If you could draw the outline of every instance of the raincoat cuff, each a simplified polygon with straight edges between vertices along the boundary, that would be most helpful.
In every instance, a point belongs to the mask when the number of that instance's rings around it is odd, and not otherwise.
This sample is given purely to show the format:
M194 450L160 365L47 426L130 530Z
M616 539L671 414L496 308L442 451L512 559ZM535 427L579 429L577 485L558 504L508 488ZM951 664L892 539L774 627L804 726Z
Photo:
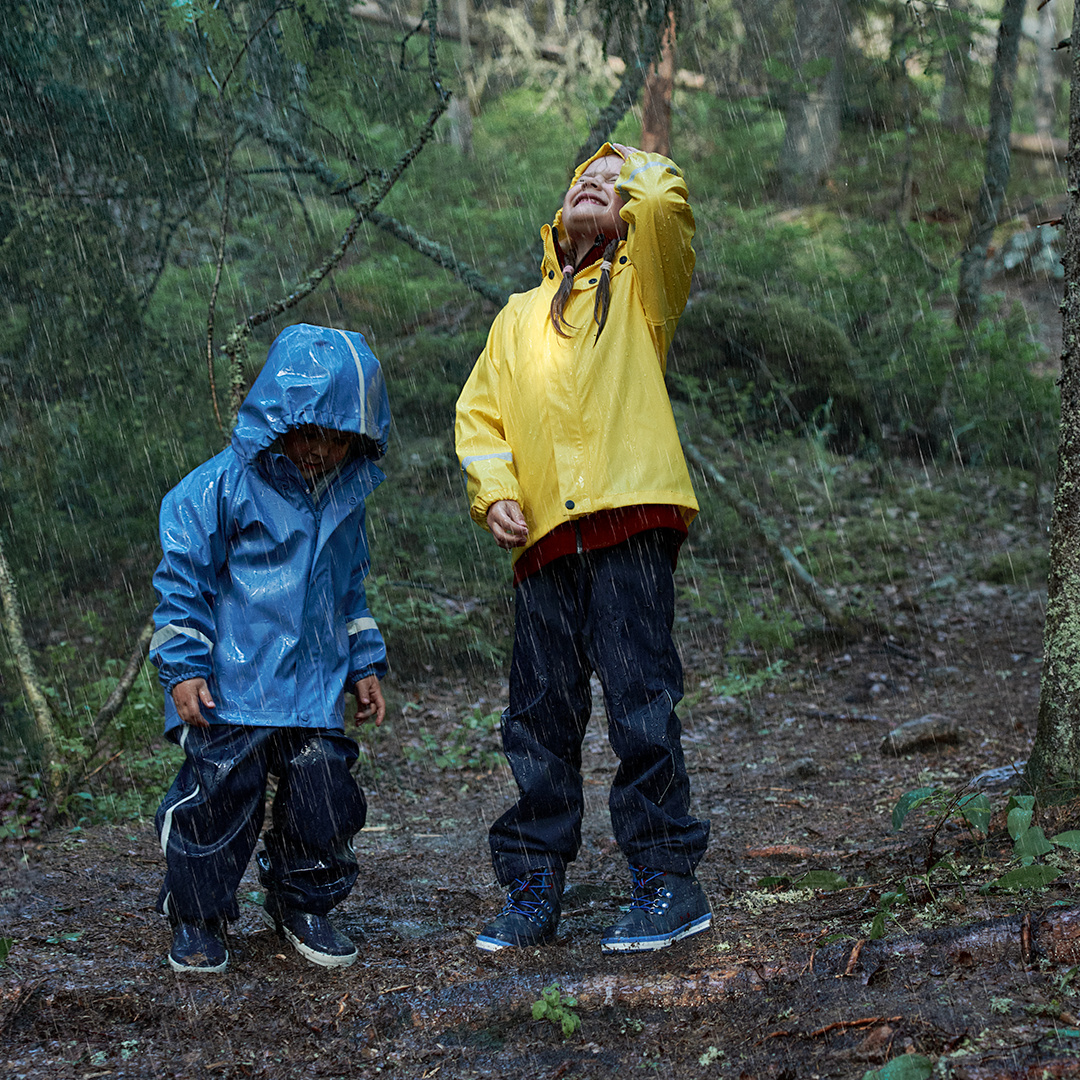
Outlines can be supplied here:
M357 682L368 677L373 675L381 679L386 673L385 667L380 671L378 665L372 664L364 668L356 671L351 671L347 677L347 686L350 692Z
M482 527L488 530L487 515L492 505L501 501L513 501L522 506L522 495L518 492L498 491L493 494L486 494L475 499L471 509L471 515L474 521Z
M191 671L182 673L178 675L170 677L166 680L162 678L162 684L166 692L171 694L172 690L180 683L191 679L198 678L209 679L209 672L205 671Z

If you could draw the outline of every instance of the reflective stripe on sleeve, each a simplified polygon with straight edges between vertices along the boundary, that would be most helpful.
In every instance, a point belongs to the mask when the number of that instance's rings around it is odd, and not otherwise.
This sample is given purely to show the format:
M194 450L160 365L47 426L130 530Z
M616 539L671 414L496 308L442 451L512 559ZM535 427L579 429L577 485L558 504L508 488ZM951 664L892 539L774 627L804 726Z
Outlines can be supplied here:
M478 462L495 459L513 462L513 453L508 451L469 457L462 460L461 467L463 472L467 471L471 464Z
M366 616L350 621L347 625L346 629L349 636L368 630L378 630L378 626L376 620L370 616Z
M149 647L149 651L154 651L176 636L188 636L198 641L212 649L215 643L204 634L195 628L174 624L168 624L153 635Z

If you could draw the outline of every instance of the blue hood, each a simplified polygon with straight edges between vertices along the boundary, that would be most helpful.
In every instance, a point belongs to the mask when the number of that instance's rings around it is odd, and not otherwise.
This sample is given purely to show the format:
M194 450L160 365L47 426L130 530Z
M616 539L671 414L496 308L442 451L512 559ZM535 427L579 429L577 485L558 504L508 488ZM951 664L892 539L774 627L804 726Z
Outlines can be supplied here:
M232 446L241 459L250 463L287 430L306 424L357 434L365 441L364 456L376 459L385 455L390 422L389 402L380 364L359 333L298 323L283 330L273 342L265 364L242 405L232 437Z

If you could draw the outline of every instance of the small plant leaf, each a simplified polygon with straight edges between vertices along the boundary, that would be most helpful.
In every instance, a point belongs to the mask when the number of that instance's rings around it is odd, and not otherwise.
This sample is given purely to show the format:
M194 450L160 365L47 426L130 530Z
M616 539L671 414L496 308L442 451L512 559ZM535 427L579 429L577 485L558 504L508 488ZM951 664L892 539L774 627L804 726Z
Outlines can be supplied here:
M1053 846L1046 838L1041 827L1033 827L1025 830L1017 837L1014 847L1014 853L1018 858L1037 857L1044 855L1053 850Z
M1035 889L1044 887L1060 875L1060 871L1053 867L1037 864L1018 868L1010 871L992 883L1000 888L1009 889L1019 889L1024 888Z
M988 831L992 813L991 802L983 792L963 797L958 804L961 815L974 829L984 834Z
M3 966L14 942L14 939L9 937L0 937L0 966Z
M920 1054L905 1054L893 1059L880 1069L869 1071L864 1074L863 1080L928 1080L933 1074L934 1068L932 1060Z
M1049 839L1052 844L1067 848L1074 851L1080 851L1080 830L1072 830L1055 835Z
M904 820L909 813L939 793L939 789L935 787L923 787L904 793L898 800L892 812L892 828L894 832L899 830Z
M802 889L811 889L823 891L836 891L848 887L848 880L841 875L832 871L822 870L814 870L807 873L793 883L793 888Z
M1010 836L1017 842L1023 833L1030 829L1033 813L1033 809L1022 807L1014 807L1007 813L1007 826Z

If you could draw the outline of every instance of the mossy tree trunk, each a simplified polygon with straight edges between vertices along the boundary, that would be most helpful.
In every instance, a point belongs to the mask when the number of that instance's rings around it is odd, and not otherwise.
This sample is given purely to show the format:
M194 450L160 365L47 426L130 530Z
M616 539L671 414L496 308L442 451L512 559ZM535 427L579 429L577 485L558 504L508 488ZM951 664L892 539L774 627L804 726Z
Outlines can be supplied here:
M1065 293L1060 385L1061 413L1056 485L1050 536L1050 568L1044 640L1044 662L1036 737L1024 777L1043 803L1063 802L1080 795L1080 155L1080 48L1072 48L1068 168L1068 207L1065 219ZM1080 4L1074 9L1073 42L1080 42Z

